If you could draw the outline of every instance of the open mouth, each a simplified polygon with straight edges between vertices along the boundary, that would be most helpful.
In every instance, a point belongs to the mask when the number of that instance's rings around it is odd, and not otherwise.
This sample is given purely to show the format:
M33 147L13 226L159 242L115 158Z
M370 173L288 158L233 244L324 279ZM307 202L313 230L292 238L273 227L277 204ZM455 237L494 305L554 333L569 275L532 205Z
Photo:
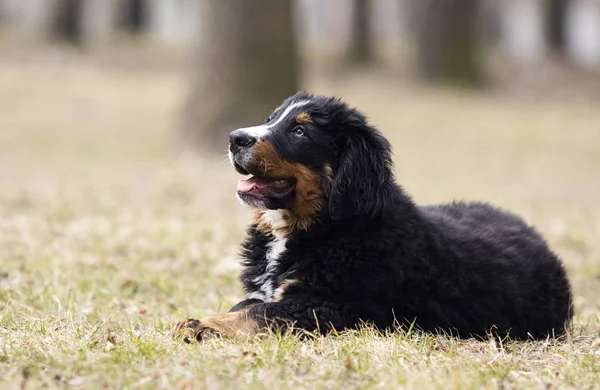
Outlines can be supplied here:
M295 179L273 179L254 175L246 179L242 179L238 181L237 190L238 194L242 196L251 196L261 198L282 198L290 195L295 190Z
M235 161L234 163L235 168L241 175L252 175L248 178L238 180L237 191L238 195L243 197L246 196L263 199L272 198L279 199L288 197L294 192L296 185L296 179L283 179L273 178L266 175L254 172L256 170L243 167Z
M296 184L296 180L292 178L279 178L271 177L259 167L252 165L246 165L242 166L235 158L232 158L232 163L236 171L245 176L252 175L248 178L238 180L237 193L240 198L248 201L257 200L262 202L266 202L267 207L272 206L283 206L289 203L295 193Z

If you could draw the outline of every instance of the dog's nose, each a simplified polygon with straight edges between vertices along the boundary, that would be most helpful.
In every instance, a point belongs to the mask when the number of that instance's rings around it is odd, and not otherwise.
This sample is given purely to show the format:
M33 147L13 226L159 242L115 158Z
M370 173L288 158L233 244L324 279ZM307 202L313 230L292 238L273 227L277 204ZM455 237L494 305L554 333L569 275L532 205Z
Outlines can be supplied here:
M252 136L245 131L240 129L234 131L230 133L230 144L233 151L252 146L257 141L256 137Z

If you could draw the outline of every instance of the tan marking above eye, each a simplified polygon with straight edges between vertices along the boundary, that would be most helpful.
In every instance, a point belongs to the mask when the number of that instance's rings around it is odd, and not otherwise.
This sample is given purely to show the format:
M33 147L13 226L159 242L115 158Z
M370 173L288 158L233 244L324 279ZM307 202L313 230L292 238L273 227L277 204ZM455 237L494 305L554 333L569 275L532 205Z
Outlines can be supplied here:
M300 124L304 124L310 122L311 117L309 116L311 115L306 112L301 112L303 113L298 114L296 118L296 122Z

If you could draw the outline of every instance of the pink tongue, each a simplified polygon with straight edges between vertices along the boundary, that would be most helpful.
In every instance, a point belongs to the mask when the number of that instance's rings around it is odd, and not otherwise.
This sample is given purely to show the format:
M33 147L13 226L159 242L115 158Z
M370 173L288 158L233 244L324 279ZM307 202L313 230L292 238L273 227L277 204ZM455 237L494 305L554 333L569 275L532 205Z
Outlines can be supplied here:
M243 193L248 193L254 191L252 190L261 189L268 185L268 182L259 178L253 176L249 178L244 180L239 180L237 186L237 191Z

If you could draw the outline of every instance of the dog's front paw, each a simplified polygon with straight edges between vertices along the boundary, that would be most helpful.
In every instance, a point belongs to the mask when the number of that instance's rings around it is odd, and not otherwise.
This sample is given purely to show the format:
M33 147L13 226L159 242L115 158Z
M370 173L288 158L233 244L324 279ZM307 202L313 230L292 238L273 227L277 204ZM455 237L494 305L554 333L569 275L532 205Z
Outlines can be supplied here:
M181 321L177 324L173 332L174 337L179 339L183 339L183 342L190 343L194 340L201 341L211 336L218 335L220 334L217 331L205 325L203 325L201 321L196 319L189 318Z

